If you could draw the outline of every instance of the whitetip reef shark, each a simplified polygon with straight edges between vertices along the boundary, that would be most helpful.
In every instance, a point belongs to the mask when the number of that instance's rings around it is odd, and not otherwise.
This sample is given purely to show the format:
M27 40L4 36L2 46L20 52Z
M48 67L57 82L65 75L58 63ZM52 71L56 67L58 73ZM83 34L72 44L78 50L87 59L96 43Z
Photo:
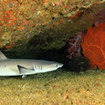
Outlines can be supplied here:
M22 78L26 77L26 75L29 75L38 73L42 73L56 70L59 68L60 68L64 65L62 64L57 62L42 60L25 59L11 59L7 58L0 50L0 76L22 76Z

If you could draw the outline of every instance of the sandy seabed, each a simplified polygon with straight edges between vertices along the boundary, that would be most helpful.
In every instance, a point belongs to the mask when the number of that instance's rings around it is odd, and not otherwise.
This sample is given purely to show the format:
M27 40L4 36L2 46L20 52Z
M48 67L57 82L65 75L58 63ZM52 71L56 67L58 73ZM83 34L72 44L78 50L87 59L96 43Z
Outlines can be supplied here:
M84 73L82 72L79 74L74 73L66 71L58 70L56 71L43 74L39 74L28 76L27 77L23 79L20 77L0 77L0 105L105 105L105 72L103 71L90 70Z

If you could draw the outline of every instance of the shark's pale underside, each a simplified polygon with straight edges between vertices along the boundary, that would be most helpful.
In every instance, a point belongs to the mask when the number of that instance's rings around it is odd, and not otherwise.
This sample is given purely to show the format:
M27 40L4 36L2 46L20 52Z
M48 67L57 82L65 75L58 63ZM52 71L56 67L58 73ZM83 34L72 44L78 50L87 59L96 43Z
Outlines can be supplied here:
M39 60L25 59L11 59L7 58L0 50L0 76L20 76L18 75L22 76L23 79L26 75L36 74L37 73L42 73L56 70L61 67L63 66L63 64L56 62L43 60Z

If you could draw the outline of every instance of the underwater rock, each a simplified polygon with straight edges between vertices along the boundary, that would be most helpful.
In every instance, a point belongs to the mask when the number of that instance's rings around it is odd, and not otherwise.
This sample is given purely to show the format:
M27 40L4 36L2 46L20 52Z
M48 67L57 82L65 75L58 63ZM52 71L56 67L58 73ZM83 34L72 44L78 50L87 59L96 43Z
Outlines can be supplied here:
M98 12L95 16L95 21L94 25L97 26L103 22L105 22L105 9L102 9L102 10Z
M84 1L79 0L77 1L69 0L71 1L65 0L67 1L62 0L58 1L59 0L50 1L52 0L38 0L40 1L32 0L28 0L30 1L24 0L1 0L0 5L0 48L4 48L2 47L8 48L8 45L10 45L13 43L17 43L20 41L19 45L20 43L22 46L24 42L25 43L29 42L30 38L40 36L40 33L44 33L45 30L48 30L52 28L58 32L60 32L64 34L65 35L61 38L65 39L68 35L72 34L71 35L77 31L81 31L83 28L87 28L89 25L93 23L93 22L94 21L89 19L94 19L94 14L92 10L95 9L96 13L95 11L96 14L100 5L100 9L104 8L104 1L98 0L96 2L96 0L91 2L90 0ZM60 40L62 34L57 34L56 33L57 32L52 32L54 33L52 36L52 38L54 34L55 36L59 37L55 39ZM50 46L56 46L58 45L59 41L56 44L55 42ZM49 33L43 35L42 37L46 36L45 37L47 38L47 35L49 38ZM88 10L91 10L89 13ZM97 4L97 5L94 4L98 3ZM62 43L64 43L63 40ZM49 47L48 45L47 48ZM88 17L87 15L88 13Z
M101 70L105 69L105 22L103 23L102 23L95 27L92 27L88 28L88 30L86 36L84 38L84 42L82 44L83 52L85 56L86 57L90 60L91 66L92 68L96 68L97 67Z

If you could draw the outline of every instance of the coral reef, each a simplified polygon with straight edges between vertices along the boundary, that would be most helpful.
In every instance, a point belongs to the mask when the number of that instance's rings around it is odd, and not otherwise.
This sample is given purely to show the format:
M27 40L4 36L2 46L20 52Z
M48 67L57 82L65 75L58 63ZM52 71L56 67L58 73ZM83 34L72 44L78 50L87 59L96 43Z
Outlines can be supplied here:
M70 70L77 73L84 72L90 69L91 68L89 60L85 57L84 56L82 51L82 47L81 44L82 44L87 31L88 30L84 30L84 31L74 36L70 36L70 37L71 38L67 39L66 48L66 53L67 61L65 65L67 66L65 67L72 68Z
M66 53L67 51L67 58L70 59L74 59L80 57L82 57L84 55L90 60L92 68L100 67L98 68L101 70L105 69L104 62L104 47L103 47L105 43L104 44L104 40L105 34L103 28L105 27L105 23L102 22L105 22L105 9L104 9L95 14L94 22L91 28L88 29L88 32L86 31L81 32L81 33L74 36L70 36L70 37L67 41L67 45L66 43L67 48ZM97 54L93 54L95 53L97 52ZM85 37L85 41L84 38L84 36ZM102 42L100 41L103 40ZM83 48L83 52L82 50ZM86 38L85 36L86 35Z
M92 67L95 68L97 67L101 70L105 69L105 28L104 30L105 26L105 22L102 23L95 27L92 27L88 28L88 30L86 36L84 38L84 42L82 44L83 52L85 56L89 59Z
M82 56L82 51L81 44L83 41L84 37L86 33L86 31L82 32L81 33L74 36L70 36L70 37L67 41L67 51L66 49L67 54L67 58L72 59L73 57Z
M88 11L88 18L87 15L85 19L77 17L81 17L83 12L89 8L94 5L98 5L102 3L102 0L92 0L94 1L86 0L88 1L82 0L83 1L79 0L73 1L74 0L67 1L69 0L53 0L55 1L47 0L38 0L40 1L32 0L1 0L0 3L0 48L5 47L5 45L7 49L11 44L17 43L18 41L22 41L21 42L30 40L30 37L36 36L36 37L41 34L39 33L44 33L44 31L53 28L54 30L61 31L63 30L64 36L65 39L70 33L72 36L72 33L78 31L78 30L81 31L81 29L88 27L89 24L92 23L93 20L92 19L88 25L87 22L89 19L93 18ZM54 36L56 37L57 36L53 31L53 35L50 36L56 35ZM42 34L42 37L44 37L45 34ZM56 43L57 46L57 44L58 43L54 42L52 44ZM59 37L59 41L60 39L62 37ZM85 16L87 13L86 11L86 14L84 13ZM46 37L48 34L47 32ZM93 14L93 12L90 13ZM74 26L76 27L71 27ZM18 44L14 45L15 46Z

